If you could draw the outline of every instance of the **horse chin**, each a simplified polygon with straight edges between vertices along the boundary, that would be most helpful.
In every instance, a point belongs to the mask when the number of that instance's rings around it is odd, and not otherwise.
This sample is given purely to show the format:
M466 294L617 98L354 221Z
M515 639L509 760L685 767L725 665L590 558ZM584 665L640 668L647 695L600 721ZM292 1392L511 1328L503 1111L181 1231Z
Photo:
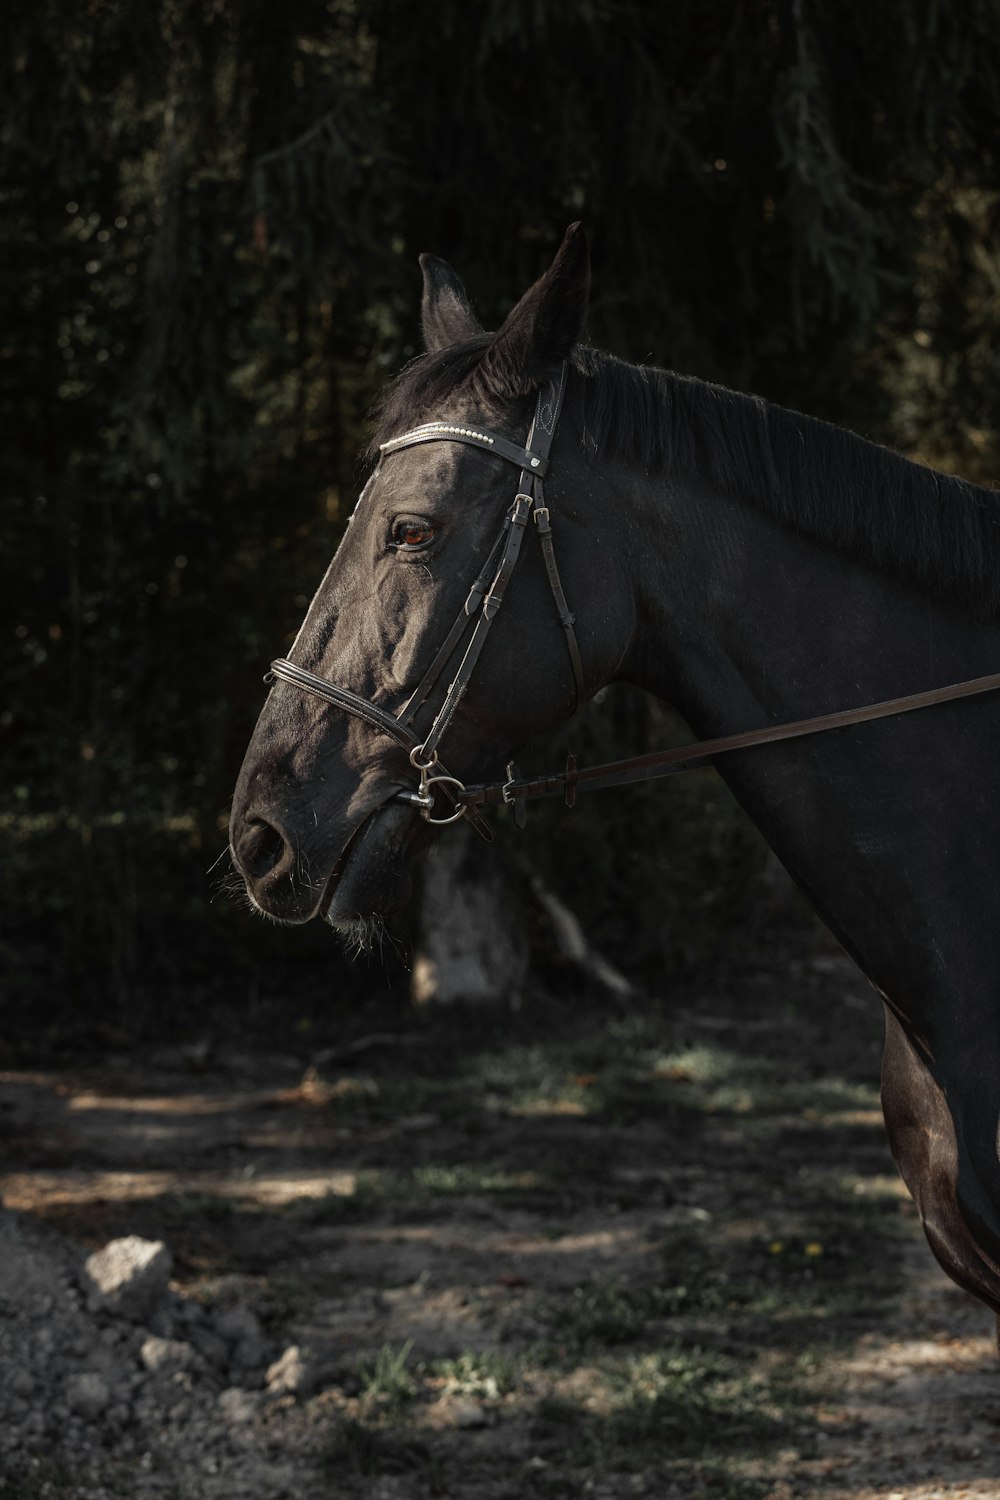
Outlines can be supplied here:
M352 838L330 879L320 907L320 914L353 947L368 950L383 929L385 921L404 905L410 894L409 861L422 839L423 826L410 808L391 804L373 813Z

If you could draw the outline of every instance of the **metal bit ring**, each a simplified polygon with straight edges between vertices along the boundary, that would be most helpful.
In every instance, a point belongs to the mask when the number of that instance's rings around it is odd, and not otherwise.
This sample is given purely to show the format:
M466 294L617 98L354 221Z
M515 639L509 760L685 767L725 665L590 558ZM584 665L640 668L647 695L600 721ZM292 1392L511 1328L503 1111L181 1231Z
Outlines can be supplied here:
M424 748L423 743L413 747L409 754L409 763L423 775L438 763L438 753L436 748L431 750L429 760L422 759Z
M439 818L432 817L429 809L421 809L421 815L428 823L438 826L444 826L456 822L465 815L466 810L464 805L460 805L453 814L447 817ZM465 785L457 778L446 775L427 777L422 778L421 790L425 791L436 783L450 783L458 787L461 791L465 791Z

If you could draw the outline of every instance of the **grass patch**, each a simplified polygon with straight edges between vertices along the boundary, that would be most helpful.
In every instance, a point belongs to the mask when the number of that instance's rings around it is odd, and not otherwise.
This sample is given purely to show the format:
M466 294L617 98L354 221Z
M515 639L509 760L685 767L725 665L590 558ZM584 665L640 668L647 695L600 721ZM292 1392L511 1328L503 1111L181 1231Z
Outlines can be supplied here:
M512 1201L533 1201L545 1186L545 1176L534 1170L512 1171L486 1161L485 1163L437 1163L400 1170L365 1169L357 1173L355 1191L349 1195L329 1194L304 1206L303 1211L311 1220L347 1218L355 1219L379 1204L418 1204L442 1200L485 1196Z
M714 1351L674 1344L658 1350L601 1360L585 1401L555 1394L537 1404L532 1437L541 1456L565 1467L568 1455L577 1474L643 1474L649 1494L652 1475L666 1488L687 1482L693 1493L722 1500L761 1500L771 1489L770 1481L741 1471L749 1456L757 1464L793 1438L801 1444L805 1418L800 1388L786 1371L765 1376L757 1359L726 1356Z
M522 1356L506 1350L468 1351L454 1358L434 1361L427 1366L427 1374L440 1385L443 1394L452 1394L483 1400L496 1400L517 1390L521 1384Z
M542 1312L560 1345L565 1349L582 1353L598 1347L632 1342L646 1335L652 1322L673 1316L688 1301L687 1287L628 1288L615 1278L604 1282L592 1282L575 1287L569 1295L549 1302Z
M434 1498L448 1494L441 1459L430 1444L408 1430L392 1431L356 1419L346 1419L339 1423L323 1457L323 1466L333 1485L341 1486L346 1482L359 1482L367 1490L367 1481L378 1476L413 1476L424 1485L424 1492Z
M362 1361L358 1370L362 1385L362 1402L367 1409L387 1418L399 1416L419 1395L419 1385L409 1366L413 1343L409 1340L396 1349L387 1344L382 1346L371 1359Z

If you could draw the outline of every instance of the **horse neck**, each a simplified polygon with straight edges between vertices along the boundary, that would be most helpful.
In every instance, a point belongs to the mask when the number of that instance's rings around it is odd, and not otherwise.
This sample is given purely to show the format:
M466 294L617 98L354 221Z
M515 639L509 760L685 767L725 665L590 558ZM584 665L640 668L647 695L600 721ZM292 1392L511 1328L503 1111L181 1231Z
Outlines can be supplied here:
M848 708L995 671L1000 667L1000 629L794 532L752 507L692 483L668 480L635 488L629 502L644 518L645 546L636 547L637 629L627 675L676 706L700 738ZM977 866L1000 841L1000 814L989 803L973 810L974 787L992 784L1000 703L995 697L923 711L908 717L743 753L719 763L719 771L830 926L880 989L905 1005L918 1033L944 1047L957 1039L936 1036L942 989L967 990L996 979L990 948L1000 916L997 882ZM940 851L944 837L951 857L965 858L971 880L950 884ZM936 920L903 921L901 913L934 908Z
M700 736L728 733L892 697L1000 669L1000 628L977 621L966 609L933 599L912 585L818 543L753 507L697 483L670 478L635 486L627 501L633 520L636 631L626 667L629 679L673 704Z

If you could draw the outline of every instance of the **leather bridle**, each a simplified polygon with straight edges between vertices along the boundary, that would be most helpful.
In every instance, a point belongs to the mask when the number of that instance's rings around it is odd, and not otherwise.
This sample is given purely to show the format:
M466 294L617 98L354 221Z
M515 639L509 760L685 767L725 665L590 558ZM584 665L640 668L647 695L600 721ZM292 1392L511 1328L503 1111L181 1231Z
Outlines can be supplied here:
M520 471L517 492L500 532L468 594L464 606L417 687L395 715L283 658L273 661L267 679L276 678L308 691L392 737L408 751L409 760L419 775L418 791L397 793L397 798L416 807L427 821L440 826L467 816L484 836L492 837L489 826L471 803L465 800L466 789L458 778L449 774L440 760L439 746L464 696L518 560L529 521L533 518L541 546L549 586L564 633L575 681L575 709L585 699L583 664L574 628L575 618L568 607L555 558L550 509L544 502L543 482L565 392L568 365L562 364L558 376L539 389L527 440L523 449L496 432L443 421L428 422L380 445L381 460L393 453L430 442L449 441L470 445L514 464ZM468 639L457 669L426 734L421 738L413 728L414 719L435 689L467 634ZM444 817L433 817L434 787L439 787L456 810Z
M456 620L417 687L395 715L285 659L274 660L264 681L279 679L315 695L392 738L405 749L420 779L417 791L399 792L395 799L416 807L428 822L441 826L465 816L485 838L493 835L478 807L499 802L514 806L516 815L528 799L563 795L568 806L574 806L577 790L598 789L677 774L726 753L797 738L910 712L957 699L1000 690L1000 673L854 708L580 769L570 754L564 771L533 779L518 779L509 765L506 780L467 787L443 767L438 748L462 700L520 554L525 533L532 516L539 537L549 585L563 629L574 675L577 708L585 699L584 673L578 643L555 559L550 510L544 501L543 482L565 392L567 366L563 364L557 377L539 389L533 418L524 448L489 430L442 421L428 422L380 445L381 458L409 447L437 441L461 442L510 462L521 470L517 492L500 532ZM468 633L464 653L427 732L422 737L412 725ZM447 817L433 817L436 786L454 809Z

